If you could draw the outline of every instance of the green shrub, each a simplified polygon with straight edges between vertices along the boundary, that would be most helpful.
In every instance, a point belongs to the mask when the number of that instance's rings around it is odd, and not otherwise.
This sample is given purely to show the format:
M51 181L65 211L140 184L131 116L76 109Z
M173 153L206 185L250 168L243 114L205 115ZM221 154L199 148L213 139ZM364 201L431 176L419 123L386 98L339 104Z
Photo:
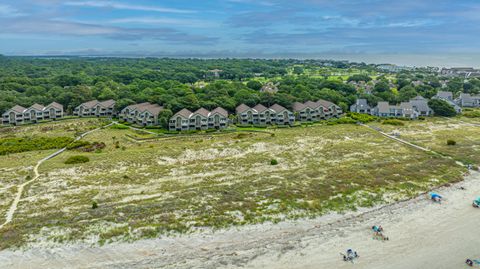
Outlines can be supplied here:
M75 141L67 146L67 149L70 150L75 149L89 145L90 143L87 141L77 140L79 141Z
M404 126L404 122L400 121L402 120L394 119L387 119L383 121L382 124L386 125L403 126Z
M426 117L422 116L420 116L419 115L418 120L426 120Z
M428 103L429 107L434 111L434 114L438 116L451 117L455 116L457 114L453 106L451 105L447 102L443 100L431 99Z
M96 152L100 150L100 151L106 147L106 144L102 142L94 142L80 141L76 141L66 147L70 150L74 149L79 151L88 152Z
M467 111L463 112L463 114L462 115L469 118L479 118L480 116L480 111L476 110L477 111Z
M74 164L85 163L90 161L88 157L79 155L75 155L77 156L72 156L68 158L65 162L65 164Z
M129 127L123 124L114 124L116 125L112 125L111 128L112 129L129 129Z
M94 209L98 208L98 205L96 201L93 201L92 204L92 209Z
M447 139L447 145L452 146L456 145L456 141L454 140L449 139L448 141Z
M356 124L357 122L357 121L349 117L341 117L343 118L336 119L332 119L327 121L327 125L345 124Z
M366 123L378 120L378 117L367 114L358 113L350 112L346 114L348 115L347 116L354 120L364 123Z
M60 149L65 147L74 141L74 139L70 137L28 137L24 138L0 138L0 155L5 155L7 154L25 152L39 150Z
M278 163L279 162L275 159L272 159L270 162L271 165L277 165Z

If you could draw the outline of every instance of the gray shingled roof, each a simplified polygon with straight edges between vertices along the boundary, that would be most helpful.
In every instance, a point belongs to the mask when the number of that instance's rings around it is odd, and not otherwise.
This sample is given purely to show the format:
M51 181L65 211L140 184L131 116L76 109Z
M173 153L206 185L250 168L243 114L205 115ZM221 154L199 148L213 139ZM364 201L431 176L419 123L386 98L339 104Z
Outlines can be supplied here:
M335 104L329 101L320 99L316 102L322 106L327 107L325 108L330 108L331 106L335 106Z
M164 109L163 106L161 106L157 104L149 104L151 105L146 105L142 107L140 113L145 113L143 112L147 111L153 115L157 115Z
M11 108L11 110L17 113L22 113L27 109L23 107L18 105L15 105L15 106Z
M453 99L453 94L452 92L444 91L439 91L436 95L437 97L445 99L451 99L449 100Z
M430 112L432 111L430 107L429 108L427 99L420 96L418 96L410 100L411 105L418 111L421 112ZM419 97L421 98L418 98Z
M273 105L269 108L275 112L275 113L279 113L284 111L287 110L286 108L278 104L275 104Z
M390 106L388 102L385 102L381 101L383 102L378 102L377 106L378 112L379 113L390 113Z
M35 104L29 107L28 109L34 109L38 111L43 111L45 107L42 105L35 103Z
M254 108L253 106L253 109L260 113L264 112L265 111L269 109L261 104L257 104Z
M409 102L402 102L399 107L400 108L404 110L408 110L412 112L413 112L413 107L411 103Z
M294 102L292 106L292 109L297 112L300 111L304 110L307 106L304 104L298 102Z
M83 106L85 109L89 109L92 108L98 104L100 102L97 100L91 100L93 101L89 101L82 104L79 106Z
M53 102L51 103L44 108L53 107L57 109L63 110L63 105L60 104L56 102Z
M250 107L244 104L240 104L240 105L236 107L236 113L239 114L240 114L252 108L250 108Z
M215 108L215 109L211 111L210 115L218 114L225 117L228 117L228 112L226 110L221 107L219 107Z
M304 103L305 106L313 109L317 109L320 105L319 103L311 101L308 101Z
M115 103L115 100L109 99L111 100L107 100L105 101L99 102L100 105L107 108L107 107L111 107L115 105L116 101Z
M363 108L363 107L367 108L369 107L368 103L366 99L357 99L356 104L359 107Z
M192 113L192 112L187 109L183 108L185 109L180 110L180 111L173 115L173 117L180 116L188 119Z
M193 111L192 115L196 115L196 114L206 117L208 117L210 113L209 111L202 107L203 108L200 108L194 112Z

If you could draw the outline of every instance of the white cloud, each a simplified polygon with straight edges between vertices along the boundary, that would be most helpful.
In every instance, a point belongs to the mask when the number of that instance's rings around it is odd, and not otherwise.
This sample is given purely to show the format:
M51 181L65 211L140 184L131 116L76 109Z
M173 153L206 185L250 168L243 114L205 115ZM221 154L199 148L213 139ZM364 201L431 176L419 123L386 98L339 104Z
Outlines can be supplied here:
M22 16L27 14L25 14L20 12L16 9L8 5L6 5L0 4L0 17L17 17Z
M89 7L106 8L117 9L128 10L149 11L153 12L174 13L194 13L197 11L190 10L171 8L162 7L156 6L149 6L141 5L127 4L111 1L71 1L64 3L64 5L71 6Z
M170 18L148 17L129 17L125 18L114 19L107 22L109 23L116 24L128 23L158 25L175 25L180 26L197 27L201 28L202 27L214 27L217 25L208 21L189 19L178 19Z

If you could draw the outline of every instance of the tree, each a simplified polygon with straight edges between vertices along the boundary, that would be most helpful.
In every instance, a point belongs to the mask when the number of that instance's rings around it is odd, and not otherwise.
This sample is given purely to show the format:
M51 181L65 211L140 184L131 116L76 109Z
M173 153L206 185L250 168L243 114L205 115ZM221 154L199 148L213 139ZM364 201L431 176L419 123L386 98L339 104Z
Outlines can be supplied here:
M374 92L380 93L382 92L386 92L390 90L389 84L385 81L381 81L377 83L374 87Z
M303 73L304 71L303 67L299 66L295 66L293 69L293 73L299 75Z
M165 109L161 111L158 118L158 122L160 126L164 128L168 128L170 118L173 116L173 112L169 109Z
M418 94L416 90L411 86L406 86L400 89L398 98L400 102L402 102L407 101L417 96Z
M350 76L347 81L349 82L353 81L357 82L361 81L368 82L372 80L371 77L365 74L356 74L351 76Z
M450 104L443 100L431 99L428 103L429 107L433 110L435 115L447 117L452 117L456 115L457 114L453 106L450 105Z
M253 90L259 91L262 87L262 84L259 82L255 80L249 80L251 81L247 82L247 87Z

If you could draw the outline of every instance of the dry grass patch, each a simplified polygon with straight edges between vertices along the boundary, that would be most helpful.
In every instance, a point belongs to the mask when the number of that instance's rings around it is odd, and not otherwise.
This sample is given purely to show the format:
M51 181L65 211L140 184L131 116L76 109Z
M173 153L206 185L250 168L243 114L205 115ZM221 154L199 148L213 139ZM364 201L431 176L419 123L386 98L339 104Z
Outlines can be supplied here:
M151 140L138 143L128 138L134 132L130 130L105 129L86 137L86 141L106 143L106 147L101 152L81 153L89 158L90 162L73 166L64 165L65 160L78 153L71 150L42 165L40 178L27 192L14 222L0 233L0 237L8 235L7 241L0 241L0 249L29 243L50 244L72 240L93 240L101 243L113 240L130 240L178 232L190 232L202 227L219 228L231 226L316 216L332 211L342 211L412 196L433 186L461 179L462 168L455 165L454 161L423 153L391 141L369 129L354 125L317 126L313 126L274 130L275 136L258 133L245 133L240 137L235 133L216 136L181 138L174 140ZM97 202L98 208L92 209L92 201ZM272 158L278 161L278 165L271 165Z

